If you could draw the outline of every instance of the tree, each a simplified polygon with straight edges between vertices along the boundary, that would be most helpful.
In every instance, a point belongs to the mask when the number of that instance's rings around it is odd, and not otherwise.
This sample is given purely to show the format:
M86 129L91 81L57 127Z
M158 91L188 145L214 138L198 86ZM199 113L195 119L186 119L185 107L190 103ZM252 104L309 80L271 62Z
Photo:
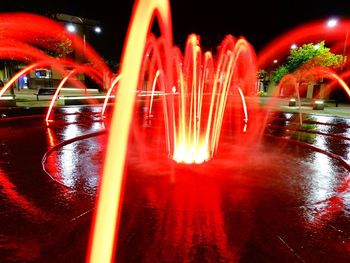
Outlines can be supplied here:
M67 38L62 35L63 36L59 36L55 39L40 39L40 45L35 46L40 49L52 57L61 58L65 57L73 52L73 45L72 40L71 40Z
M335 68L338 67L344 63L344 57L341 55L333 54L329 48L325 47L325 43L326 42L322 41L314 45L313 43L305 44L301 47L292 50L285 64L280 66L274 73L273 79L277 84L286 74L293 73L301 69L305 70L306 69L319 66Z

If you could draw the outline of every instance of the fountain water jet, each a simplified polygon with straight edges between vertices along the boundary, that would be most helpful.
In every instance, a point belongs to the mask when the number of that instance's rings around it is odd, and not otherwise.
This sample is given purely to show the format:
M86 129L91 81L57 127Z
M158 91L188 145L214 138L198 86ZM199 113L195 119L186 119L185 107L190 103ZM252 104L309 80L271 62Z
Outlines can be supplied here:
M169 1L146 1L142 0L136 2L134 8L122 61L121 77L117 94L117 102L113 114L105 164L102 179L96 212L94 218L93 232L88 257L88 262L112 262L121 212L121 205L123 194L125 157L131 122L135 96L130 90L137 90L142 63L143 54L147 43L146 39L155 15L158 19L162 35L163 67L162 71L164 92L172 95L163 97L164 102L166 130L171 144L170 152L174 152L173 157L176 161L190 163L196 162L200 163L212 157L217 147L229 89L234 85L244 103L243 93L251 94L256 88L256 75L255 56L253 50L245 40L241 39L236 42L234 38L228 37L223 41L218 58L217 66L213 68L212 55L207 52L204 56L204 63L201 62L202 57L198 39L195 35L190 36L188 40L184 59L182 63L182 68L175 64L178 70L180 87L179 105L177 111L172 93L175 81L172 70L173 60L176 56L171 56L173 47ZM202 130L201 125L203 92L206 81L212 82L211 95L208 99L210 103L207 115L207 123ZM243 103L244 113L244 123L248 122L246 104ZM214 76L214 80L207 77ZM115 159L116 154L120 157Z
M253 104L250 95L256 91L256 75L255 56L249 44L243 39L236 40L232 37L225 38L221 46L219 54L216 58L209 52L202 53L197 35L190 35L184 58L177 48L172 46L170 12L169 3L165 1L140 1L135 5L134 14L125 48L121 73L116 77L111 85L105 103L120 78L120 83L117 93L118 100L114 111L107 157L99 195L98 207L94 219L94 232L91 239L91 247L88 260L92 262L108 262L113 259L115 243L117 238L120 218L121 204L123 199L124 169L128 144L129 132L132 121L135 98L133 91L139 90L142 83L142 68L144 64L144 56L147 52L147 38L154 16L158 16L163 37L157 40L157 47L153 47L153 57L159 56L151 62L149 78L153 84L148 113L152 113L155 90L159 86L163 93L162 99L168 148L171 157L179 162L190 163L200 163L213 157L218 149L221 131L226 113L230 113L228 105L234 101L231 96L231 92L235 94L239 104L238 108L240 121L239 125L244 125L243 132L264 126L252 126L251 120L255 116L249 113ZM180 92L176 95L172 91L173 87ZM68 79L67 75L61 83ZM249 116L249 128L247 128ZM183 156L189 152L189 156Z

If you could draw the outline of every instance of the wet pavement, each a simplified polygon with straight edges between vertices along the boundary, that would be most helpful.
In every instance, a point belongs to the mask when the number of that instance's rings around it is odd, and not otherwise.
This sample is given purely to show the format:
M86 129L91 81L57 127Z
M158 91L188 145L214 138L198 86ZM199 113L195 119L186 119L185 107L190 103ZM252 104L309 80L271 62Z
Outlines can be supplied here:
M169 160L165 154L161 125L155 122L144 127L142 135L134 131L128 156L126 185L116 258L117 262L329 262L348 262L350 257L350 176L347 164L350 159L350 120L345 118L310 115L302 127L298 126L297 115L287 113L274 116L260 142L253 145L235 145L229 132L225 130L216 158L202 165L179 165ZM56 122L47 126L42 115L18 118L1 119L0 124L0 262L84 262L98 183L102 168L108 133L108 119L103 122L97 114L99 108L66 107L59 110ZM79 139L61 143L76 137Z

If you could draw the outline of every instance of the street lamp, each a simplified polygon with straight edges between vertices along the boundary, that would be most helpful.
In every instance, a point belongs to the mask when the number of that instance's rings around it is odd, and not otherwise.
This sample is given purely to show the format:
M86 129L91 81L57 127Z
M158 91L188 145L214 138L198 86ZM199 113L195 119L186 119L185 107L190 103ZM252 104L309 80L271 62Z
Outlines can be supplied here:
M92 27L92 25L90 25L86 22L84 18L78 17L74 16L76 17L72 17L71 20L73 19L77 19L80 21L78 22L70 22L67 24L66 25L66 30L71 33L77 33L77 28L76 24L80 24L82 28L81 32L82 32L83 39L83 43L84 53L85 55L86 45L86 32L85 28L88 26ZM98 34L99 34L103 31L102 30L100 26L94 26L93 29L94 32Z
M98 34L102 32L102 31L101 27L97 26L95 26L94 29L95 33L99 33Z
M76 28L75 25L74 25L70 23L71 24L67 24L66 27L67 31L71 33L75 33L76 32Z
M348 35L349 31L347 30L344 43L343 54L343 62L341 67L341 71L343 71L343 69L345 62L345 58L346 50L348 39ZM332 28L334 28L338 23L338 19L334 18L332 18L327 21L327 27ZM338 91L336 94L336 107L338 107Z
M338 23L338 19L334 18L332 18L328 20L327 23L327 27L331 28L335 27Z

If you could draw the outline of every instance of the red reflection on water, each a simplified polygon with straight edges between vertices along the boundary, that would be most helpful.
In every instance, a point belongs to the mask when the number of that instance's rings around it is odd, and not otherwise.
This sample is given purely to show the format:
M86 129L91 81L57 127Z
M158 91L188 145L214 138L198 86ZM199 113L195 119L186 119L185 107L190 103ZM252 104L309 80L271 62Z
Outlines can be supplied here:
M50 153L50 154L45 161L45 163L43 163L44 167L44 169L47 173L54 181L59 182L59 183L64 185L64 180L60 166L61 162L60 162L58 154L56 150L55 150L51 152ZM49 143L53 142L53 137L51 132L48 132L48 139ZM51 145L54 146L54 145L55 144Z
M32 217L36 220L41 221L45 221L50 220L51 215L44 211L38 207L31 201L17 191L16 187L9 179L2 169L0 169L0 186L2 187L1 192L4 193L6 198L14 205L20 208L23 213L27 214Z
M53 133L51 128L49 127L47 127L47 136L49 145L52 147L55 145L55 141L56 139Z
M332 222L337 215L343 213L345 207L346 197L344 196L350 189L350 175L346 175L340 186L336 190L333 196L324 201L315 204L311 211L312 215L308 216L309 220L309 224L313 227L320 228L324 227L327 222Z
M254 200L250 201L249 188L242 189L241 185L250 182L238 174L228 174L226 169L217 168L216 164L212 165L211 161L202 165L186 165L172 164L163 157L158 161L154 160L137 168L133 165L128 166L128 172L129 176L126 185L127 189L124 201L126 220L122 222L121 240L127 243L118 244L118 258L123 262L134 258L130 253L134 249L136 255L142 254L142 259L148 261L157 260L167 262L177 258L179 262L238 262L252 230L252 214L250 210L254 205ZM244 220L244 228L236 227L231 220ZM170 169L174 170L174 180L171 179ZM246 213L240 210L248 209ZM232 178L237 176L237 180ZM134 245L132 249L128 247ZM231 177L228 181L227 176Z

